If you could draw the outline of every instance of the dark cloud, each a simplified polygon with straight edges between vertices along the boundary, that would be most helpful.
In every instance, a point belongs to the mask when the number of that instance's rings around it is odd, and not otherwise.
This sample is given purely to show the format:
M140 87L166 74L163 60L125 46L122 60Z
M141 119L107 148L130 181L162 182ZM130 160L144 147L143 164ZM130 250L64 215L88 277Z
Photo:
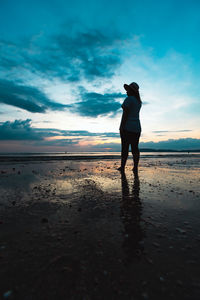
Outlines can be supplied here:
M107 137L115 138L119 138L120 136L120 134L118 133L106 132L108 133L101 133L100 136L102 137L104 137L109 138Z
M107 93L103 94L92 92L88 92L81 87L79 96L80 98L80 102L75 102L74 104L66 105L54 102L48 98L45 94L35 87L26 85L23 85L13 81L2 79L0 79L0 103L2 103L20 108L28 111L34 113L44 113L48 110L63 110L68 108L71 112L75 112L83 116L96 117L100 115L112 114L113 117L117 113L120 108L120 104L117 99L125 98L126 94L116 93Z
M125 95L120 93L107 93L103 94L92 92L87 92L85 89L81 88L80 92L80 96L81 100L82 101L74 103L73 107L74 111L83 116L96 117L102 115L106 115L111 114L112 118L118 112L121 107L121 104L117 101L115 100L118 99L125 98Z
M66 139L50 140L44 140L40 142L37 142L33 145L41 147L44 146L52 146L59 147L72 146L76 146L76 145L78 146L79 141L83 139L81 138L76 138L71 139Z
M37 132L37 130L35 130L32 128L31 127L31 120L29 119L25 120L16 120L13 122L7 121L3 123L0 123L0 140L42 140L42 137Z
M196 150L200 149L200 139L186 138L182 138L184 139L171 139L163 141L155 142L152 141L148 142L141 142L140 145L140 149L145 148L157 149L166 150L166 149L173 150L189 150L191 149Z
M113 137L119 137L119 133L111 133L113 132L105 133L106 132L100 133L94 133L82 130L78 131L62 130L51 128L38 128L32 127L31 119L24 120L16 120L13 122L8 121L4 122L0 122L0 140L31 140L40 141L41 146L44 142L42 143L46 138L58 136L77 137L72 139L61 139L57 140L45 141L45 144L59 144L59 142L62 144L66 142L74 141L75 142L85 137L100 137L104 138Z
M24 120L16 120L12 122L8 121L4 122L0 122L0 140L24 140L41 141L48 137L59 136L57 135L62 135L62 131L55 129L48 129L38 128L32 127L31 120L32 119L28 119Z
M154 133L167 133L170 132L168 133L175 132L190 132L193 130L171 130L173 131L166 130L163 130L159 131L151 131Z
M42 36L37 39L25 39L21 40L16 43L3 40L0 41L0 69L3 75L8 74L9 78L13 78L13 81L3 80L0 81L0 102L21 108L34 113L44 113L48 109L57 110L61 110L67 107L72 111L84 116L96 117L109 114L114 116L120 107L120 105L115 99L124 97L125 95L115 93L111 94L101 94L84 91L80 92L79 101L72 105L63 105L52 101L43 93L35 87L18 84L14 81L22 75L25 79L27 72L49 79L54 78L58 78L66 82L71 82L84 80L93 81L100 78L111 78L121 63L121 57L120 50L123 46L124 36L114 33L102 32L98 30L89 30L83 29L73 30L66 26L60 33L50 36Z
M72 82L82 80L80 79L94 80L98 78L105 78L113 76L114 73L121 63L121 57L119 49L124 46L122 42L125 38L115 33L109 34L103 33L98 30L89 30L83 29L75 32L71 30L68 25L61 33L46 37L42 37L39 39L32 40L25 39L15 44L9 41L1 40L0 43L0 65L2 70L13 71L23 69L24 71L28 70L48 78L52 78L57 77L63 80Z
M28 111L34 113L42 113L47 112L45 111L49 109L52 110L62 110L69 106L65 105L51 101L45 94L38 89L34 87L20 84L8 80L0 79L0 103L2 103L20 108Z
M51 59L55 59L55 54L58 53L58 56L56 57L57 67L58 68L53 70L56 72L60 70L62 75L66 74L69 81L79 80L82 76L87 79L93 80L99 77L111 77L114 73L116 69L120 64L120 55L118 49L119 36L109 36L97 30L92 31L77 32L73 34L70 33L54 35L51 39L52 39L52 47L48 47L49 56Z

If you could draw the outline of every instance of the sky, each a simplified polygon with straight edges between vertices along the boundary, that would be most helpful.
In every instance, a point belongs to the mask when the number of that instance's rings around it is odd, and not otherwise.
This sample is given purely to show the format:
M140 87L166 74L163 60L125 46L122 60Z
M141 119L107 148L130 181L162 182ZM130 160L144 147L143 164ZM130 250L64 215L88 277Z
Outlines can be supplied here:
M199 83L200 73L200 0L169 0L165 1L139 0L97 0L93 1L67 0L0 0L0 152L109 151L120 151L119 125L122 113L121 105L126 97L124 83L138 82L140 89L140 94L143 103L140 114L142 129L140 148L170 149L200 149L200 87Z

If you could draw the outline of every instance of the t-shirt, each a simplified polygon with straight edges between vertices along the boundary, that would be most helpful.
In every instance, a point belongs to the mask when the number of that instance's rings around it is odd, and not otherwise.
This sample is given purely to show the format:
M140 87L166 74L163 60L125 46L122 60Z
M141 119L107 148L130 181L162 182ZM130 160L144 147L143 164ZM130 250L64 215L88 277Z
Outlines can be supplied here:
M128 96L124 101L122 105L120 106L124 109L125 108L127 108L128 112L128 117L125 126L125 130L132 132L141 132L141 126L139 118L139 113L141 108L141 104L137 99L136 97L132 96Z

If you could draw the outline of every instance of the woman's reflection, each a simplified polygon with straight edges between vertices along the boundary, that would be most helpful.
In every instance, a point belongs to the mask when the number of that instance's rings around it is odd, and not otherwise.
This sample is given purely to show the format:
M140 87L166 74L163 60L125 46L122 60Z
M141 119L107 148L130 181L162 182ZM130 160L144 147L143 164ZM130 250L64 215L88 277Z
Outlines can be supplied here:
M143 247L141 242L144 236L143 230L140 225L142 210L142 205L139 196L140 187L140 183L139 178L137 174L134 175L134 179L132 189L130 193L128 182L125 173L121 173L122 194L121 211L121 216L124 227L124 240L122 245L124 249L126 256L126 262L129 263L135 258L139 258L142 253Z

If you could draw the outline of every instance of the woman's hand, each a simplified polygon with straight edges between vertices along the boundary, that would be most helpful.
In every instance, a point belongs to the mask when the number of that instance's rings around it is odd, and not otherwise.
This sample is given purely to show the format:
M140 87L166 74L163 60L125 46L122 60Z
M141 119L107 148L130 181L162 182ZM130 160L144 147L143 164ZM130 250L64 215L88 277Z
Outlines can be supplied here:
M128 111L124 110L123 111L122 117L121 121L119 131L120 129L120 134L124 133L126 123L128 116Z

